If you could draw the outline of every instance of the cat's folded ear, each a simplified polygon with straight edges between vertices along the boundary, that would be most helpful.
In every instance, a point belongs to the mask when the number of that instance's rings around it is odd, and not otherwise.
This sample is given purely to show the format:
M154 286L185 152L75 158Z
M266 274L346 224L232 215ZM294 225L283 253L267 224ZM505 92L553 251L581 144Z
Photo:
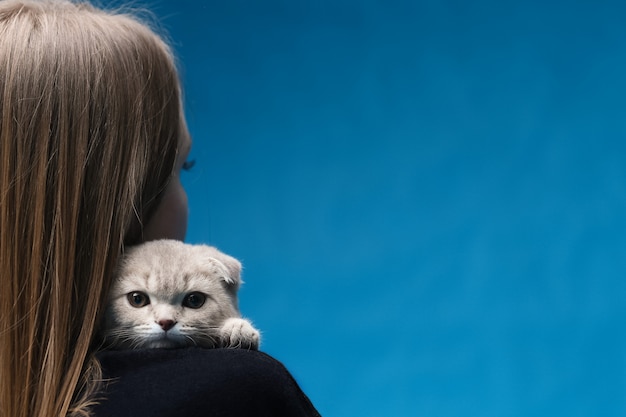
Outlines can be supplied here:
M220 251L214 247L205 245L201 245L204 254L208 259L212 259L218 262L224 268L225 272L224 280L226 284L234 288L235 290L239 288L240 284L242 283L241 276L242 265L238 260Z

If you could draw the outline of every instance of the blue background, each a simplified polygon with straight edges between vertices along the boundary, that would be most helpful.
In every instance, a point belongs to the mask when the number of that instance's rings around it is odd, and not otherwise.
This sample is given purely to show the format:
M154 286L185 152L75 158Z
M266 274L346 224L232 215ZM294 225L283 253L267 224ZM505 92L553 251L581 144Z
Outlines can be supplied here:
M290 0L166 1L146 2L168 32L180 60L196 166L184 178L190 199L189 243L208 242L243 260L245 285L240 294L242 311L264 331L263 349L285 363L324 416L626 416L626 280L626 3L615 1Z

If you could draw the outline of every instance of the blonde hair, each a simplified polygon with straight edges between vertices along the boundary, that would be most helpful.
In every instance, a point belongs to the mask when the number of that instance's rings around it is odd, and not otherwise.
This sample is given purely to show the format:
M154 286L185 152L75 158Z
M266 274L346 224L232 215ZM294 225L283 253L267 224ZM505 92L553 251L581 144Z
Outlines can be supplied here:
M0 417L44 417L88 414L89 397L98 377L98 366L94 356L94 339L110 283L111 272L125 244L141 242L141 230L173 172L179 143L187 132L181 110L179 84L171 51L157 34L130 16L95 9L87 4L64 1L3 0L0 9Z

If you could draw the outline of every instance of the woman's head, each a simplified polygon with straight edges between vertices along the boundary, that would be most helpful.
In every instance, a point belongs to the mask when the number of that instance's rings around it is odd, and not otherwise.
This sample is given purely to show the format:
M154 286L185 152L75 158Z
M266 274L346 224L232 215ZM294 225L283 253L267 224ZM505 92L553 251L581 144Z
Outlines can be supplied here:
M0 287L0 407L0 415L56 415L67 410L82 374L114 264L124 245L138 243L146 237L160 237L161 231L149 221L152 216L163 217L159 201L176 191L175 199L183 198L177 173L189 141L181 107L180 90L175 65L169 48L152 30L128 16L107 13L86 5L64 1L0 0ZM178 207L180 215L187 207Z

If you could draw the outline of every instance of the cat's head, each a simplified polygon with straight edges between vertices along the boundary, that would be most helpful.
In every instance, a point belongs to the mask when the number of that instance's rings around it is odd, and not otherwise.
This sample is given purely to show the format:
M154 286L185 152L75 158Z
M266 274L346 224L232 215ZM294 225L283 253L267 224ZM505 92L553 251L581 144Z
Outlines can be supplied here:
M102 333L106 344L119 348L169 348L189 346L213 347L217 345L217 329L228 318L240 316L237 304L237 291L241 283L241 264L235 259L210 246L202 245L191 245L171 240L160 240L145 243L127 250L120 261L110 293Z

